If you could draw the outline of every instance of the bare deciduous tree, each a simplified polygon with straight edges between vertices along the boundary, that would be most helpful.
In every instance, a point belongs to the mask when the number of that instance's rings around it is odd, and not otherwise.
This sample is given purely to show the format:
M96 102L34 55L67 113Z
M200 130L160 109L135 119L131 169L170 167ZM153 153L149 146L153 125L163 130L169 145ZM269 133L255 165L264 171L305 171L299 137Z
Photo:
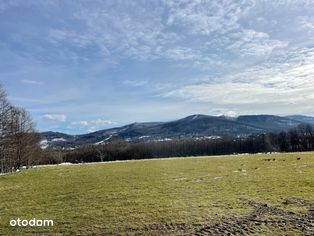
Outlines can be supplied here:
M39 146L40 136L36 133L33 122L30 116L25 109L15 107L11 105L7 98L5 91L0 84L0 172L4 172L13 171L18 169L22 166L28 166L32 165L40 152Z

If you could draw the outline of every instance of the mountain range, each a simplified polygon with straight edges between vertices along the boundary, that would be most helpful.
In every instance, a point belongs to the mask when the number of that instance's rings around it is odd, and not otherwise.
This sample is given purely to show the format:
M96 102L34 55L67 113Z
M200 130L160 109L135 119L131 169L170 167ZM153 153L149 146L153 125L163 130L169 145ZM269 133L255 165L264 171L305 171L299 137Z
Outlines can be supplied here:
M120 127L107 129L80 135L71 135L58 132L54 132L50 131L41 133L42 138L41 145L42 148L50 147L71 149L86 144L100 144L117 140L124 140L129 142L138 141L164 141L178 139L185 139L189 138L200 139L212 139L219 138L224 136L243 137L254 134L260 134L264 133L286 131L301 124L310 124L314 126L314 117L298 115L287 116L263 115L246 115L237 117L215 116L196 114L181 119L168 122L154 122L134 123Z

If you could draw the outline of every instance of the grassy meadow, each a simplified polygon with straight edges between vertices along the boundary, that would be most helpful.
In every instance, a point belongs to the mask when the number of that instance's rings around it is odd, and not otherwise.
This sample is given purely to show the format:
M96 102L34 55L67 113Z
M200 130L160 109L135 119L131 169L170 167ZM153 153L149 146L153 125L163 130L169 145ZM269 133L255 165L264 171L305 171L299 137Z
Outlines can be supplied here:
M175 159L152 160L44 167L26 170L19 173L0 176L0 235L161 235L180 235L185 234L206 235L206 227L221 221L228 222L229 217L243 217L252 213L252 206L243 203L248 200L269 205L293 214L306 214L307 206L300 204L281 204L287 199L300 199L306 201L314 201L314 153L268 154L216 157L199 157ZM259 235L302 235L302 230L288 224L284 227L267 227L263 224L246 234ZM23 219L51 219L55 222L53 227L13 227L9 225L9 220L18 218ZM220 227L228 227L227 223Z

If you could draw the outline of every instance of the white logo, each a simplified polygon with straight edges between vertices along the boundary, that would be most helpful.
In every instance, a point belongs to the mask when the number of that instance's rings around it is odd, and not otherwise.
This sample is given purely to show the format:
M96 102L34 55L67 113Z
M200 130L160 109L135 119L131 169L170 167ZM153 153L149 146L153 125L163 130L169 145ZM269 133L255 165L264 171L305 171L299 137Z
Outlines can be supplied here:
M28 226L33 227L46 227L53 226L53 220L46 220L48 219L43 220L34 218L29 220L17 218L18 219L14 219L10 220L10 226L15 227L13 226L26 227Z

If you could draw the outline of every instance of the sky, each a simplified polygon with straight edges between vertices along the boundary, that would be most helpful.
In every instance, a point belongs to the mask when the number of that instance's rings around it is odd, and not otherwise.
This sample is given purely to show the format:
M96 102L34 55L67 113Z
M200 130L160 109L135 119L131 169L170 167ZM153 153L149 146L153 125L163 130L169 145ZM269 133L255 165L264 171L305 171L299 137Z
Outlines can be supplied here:
M267 114L282 115L295 114L314 115L314 1L310 0L175 0L138 0L134 1L106 0L69 0L65 1L53 0L0 0L0 81L4 86L12 103L27 109L33 117L39 131L51 130L75 134L90 132L135 122L171 120L194 114L221 115L236 116L246 114Z

